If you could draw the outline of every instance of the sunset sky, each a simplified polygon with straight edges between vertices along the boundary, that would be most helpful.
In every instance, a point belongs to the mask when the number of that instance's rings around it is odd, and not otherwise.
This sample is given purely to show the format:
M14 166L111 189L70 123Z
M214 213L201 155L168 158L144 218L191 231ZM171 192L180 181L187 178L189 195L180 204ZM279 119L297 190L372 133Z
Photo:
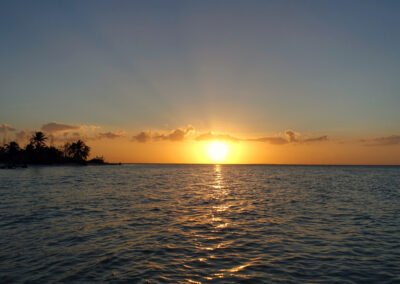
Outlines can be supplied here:
M3 1L0 6L0 138L5 142L15 139L24 146L33 130L42 130L50 137L49 142L56 145L75 139L84 139L92 149L92 156L102 155L110 162L202 163L356 164L400 164L400 1L183 1ZM223 160L215 161L210 154L210 143L221 141L227 152Z

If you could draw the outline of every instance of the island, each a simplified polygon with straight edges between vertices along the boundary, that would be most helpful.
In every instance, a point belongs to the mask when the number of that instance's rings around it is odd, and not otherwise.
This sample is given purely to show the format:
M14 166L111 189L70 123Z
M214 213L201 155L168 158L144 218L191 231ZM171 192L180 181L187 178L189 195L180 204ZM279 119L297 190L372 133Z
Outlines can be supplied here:
M102 156L88 160L90 151L90 147L86 145L86 143L80 139L74 142L67 142L63 145L59 147L45 145L48 138L43 132L37 131L32 136L29 143L22 149L16 141L12 141L0 147L0 164L3 164L2 168L7 168L26 167L29 165L59 165L63 164L80 165L100 165L111 164L105 162Z

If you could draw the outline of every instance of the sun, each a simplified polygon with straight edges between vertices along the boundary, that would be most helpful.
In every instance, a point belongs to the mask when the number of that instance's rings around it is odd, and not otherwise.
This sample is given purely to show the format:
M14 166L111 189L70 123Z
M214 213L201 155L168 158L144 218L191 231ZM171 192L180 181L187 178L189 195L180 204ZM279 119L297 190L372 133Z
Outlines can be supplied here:
M208 144L207 145L207 152L209 156L210 159L215 162L223 162L226 158L228 154L229 149L227 145L225 143L221 142L212 142Z

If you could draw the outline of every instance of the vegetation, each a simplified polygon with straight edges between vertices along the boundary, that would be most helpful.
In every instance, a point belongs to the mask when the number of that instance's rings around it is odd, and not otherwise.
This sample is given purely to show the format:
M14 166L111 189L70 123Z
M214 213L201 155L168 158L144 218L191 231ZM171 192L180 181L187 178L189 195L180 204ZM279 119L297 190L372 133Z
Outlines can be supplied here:
M104 164L104 160L103 157L97 157L89 161L87 159L90 152L90 147L85 144L85 142L78 140L72 143L66 143L63 147L57 148L53 146L47 146L46 142L48 139L43 132L35 132L31 138L29 144L27 144L25 148L20 148L17 142L13 141L3 146L0 146L0 163L5 163L9 167L15 167L18 165L25 166L28 164L61 164L72 163L84 165L88 163L95 164Z

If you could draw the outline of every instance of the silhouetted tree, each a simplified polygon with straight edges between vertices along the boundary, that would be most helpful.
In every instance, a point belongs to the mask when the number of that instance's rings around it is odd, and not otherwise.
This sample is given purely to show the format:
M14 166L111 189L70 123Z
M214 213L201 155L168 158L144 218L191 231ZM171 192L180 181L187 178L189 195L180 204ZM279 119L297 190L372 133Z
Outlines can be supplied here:
M34 146L30 143L26 145L25 150L25 151L29 152L33 152L34 150Z
M104 157L96 157L88 162L87 159L89 157L90 147L88 146L81 140L71 143L65 143L65 145L58 148L51 146L46 146L45 142L48 138L41 132L36 132L31 138L29 144L23 149L20 148L17 142L13 141L3 146L0 146L0 162L5 163L7 167L12 168L19 166L25 167L29 164L52 164L75 163L84 165L91 164L104 164Z
M9 142L11 143L5 145L6 154L11 155L9 156L14 156L19 153L20 149L20 148L17 142L11 141L13 142Z
M20 154L21 150L17 142L12 141L4 146L5 152L5 161L8 163L9 167L14 167L16 163L21 159Z
M5 147L1 146L0 146L0 162L1 162L5 161L6 157L6 152Z
M45 159L46 163L51 163L51 164L63 162L64 158L63 152L56 148L52 146L51 147L47 147L43 149L45 151L42 151Z
M67 150L68 156L75 160L75 161L82 162L86 161L86 160L89 155L90 149L83 141L79 140L78 141L73 143L68 146Z
M45 136L43 132L42 132L39 131L34 133L30 140L30 142L34 147L35 149L39 149L44 147L45 146L45 142L48 138Z
M62 148L62 149L64 156L70 158L70 151L71 143L67 142L66 142Z

